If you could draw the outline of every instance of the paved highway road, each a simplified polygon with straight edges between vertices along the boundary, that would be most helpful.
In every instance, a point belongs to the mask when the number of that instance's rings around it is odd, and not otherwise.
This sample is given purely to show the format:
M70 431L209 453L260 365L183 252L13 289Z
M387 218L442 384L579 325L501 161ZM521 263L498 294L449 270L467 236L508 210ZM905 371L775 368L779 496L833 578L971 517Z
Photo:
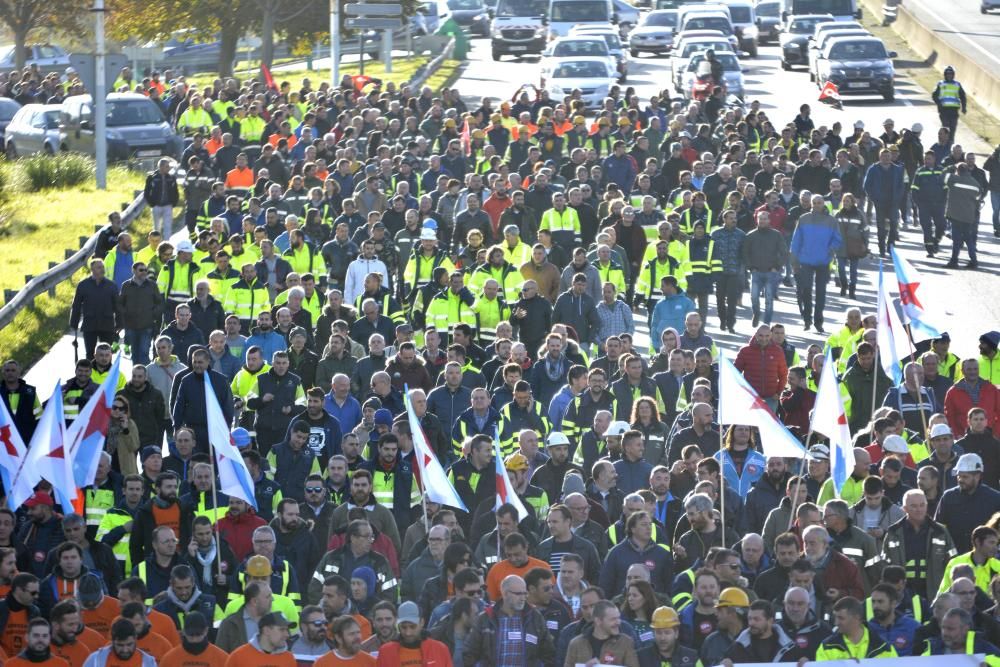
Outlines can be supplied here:
M779 67L777 47L762 47L759 59L744 60L749 98L759 100L773 122L780 125L793 119L803 101L811 103L817 125L840 121L846 129L859 119L880 133L881 122L888 116L895 118L897 130L919 121L929 130L924 136L933 139L937 113L924 92L909 80L897 80L897 101L890 104L878 98L848 98L842 111L815 102L818 92L804 72L785 72ZM950 271L943 268L944 260L926 260L920 233L912 228L903 232L899 248L926 278L924 303L948 319L955 353L975 353L978 335L987 330L999 328L1000 317L1000 265L997 240L991 236L988 209L983 211L984 224L980 225L980 272ZM468 104L477 104L481 97L509 98L521 84L538 83L537 62L505 60L500 64L491 60L488 40L476 39L470 61L457 85ZM877 280L877 262L870 259L862 262L862 274L856 302L841 297L831 283L827 309L827 330L833 332L842 318L842 311L855 304L867 312L874 311ZM71 378L73 370L71 339L68 335L28 375L28 381L37 385L42 396L48 397L55 377ZM642 100L668 86L669 72L666 59L645 56L632 63L628 84L635 86ZM802 351L810 342L821 342L817 334L802 332L792 287L780 289L776 320L786 324L789 337ZM749 298L745 294L736 335L719 332L712 298L708 330L731 355L751 336ZM966 148L984 155L990 149L960 124L958 138ZM636 342L644 348L648 343L642 315L638 317L643 329Z
M951 0L944 2L937 0L902 0L905 6L922 24L935 32L939 37L981 64L985 67L1000 71L1000 10L995 10L986 16L980 12L981 0ZM940 70L948 63L935 63L936 67Z

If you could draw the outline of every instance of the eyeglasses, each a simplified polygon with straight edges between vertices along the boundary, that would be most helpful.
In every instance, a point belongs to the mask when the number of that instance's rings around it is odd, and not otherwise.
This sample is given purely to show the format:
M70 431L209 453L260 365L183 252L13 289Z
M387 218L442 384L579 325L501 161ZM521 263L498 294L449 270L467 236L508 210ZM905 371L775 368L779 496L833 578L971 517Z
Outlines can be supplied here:
M310 486L305 487L305 489L306 493L322 493L324 489L323 488L322 486L318 486L314 487Z
M124 410L124 406L118 405L112 405L111 410L114 411L120 411Z
M310 621L309 623L315 627L319 628L324 627L327 625L327 621L323 619L318 619L316 620Z

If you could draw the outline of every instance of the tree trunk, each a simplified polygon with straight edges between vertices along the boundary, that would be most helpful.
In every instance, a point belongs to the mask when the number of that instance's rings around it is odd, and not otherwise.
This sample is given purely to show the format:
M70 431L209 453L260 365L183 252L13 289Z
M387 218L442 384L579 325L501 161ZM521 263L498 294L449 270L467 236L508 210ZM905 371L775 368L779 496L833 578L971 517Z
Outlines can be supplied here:
M23 28L21 29L16 29L14 33L15 45L15 66L19 76L21 70L25 67L28 55L27 38L30 28Z
M222 30L220 36L220 59L218 69L221 77L229 77L233 76L233 64L236 58L237 49L239 37L242 31L242 27L234 23L225 25Z
M262 42L261 47L261 62L269 68L272 66L274 55L274 35L276 19L276 8L273 2L268 1L263 4L262 11L261 38Z

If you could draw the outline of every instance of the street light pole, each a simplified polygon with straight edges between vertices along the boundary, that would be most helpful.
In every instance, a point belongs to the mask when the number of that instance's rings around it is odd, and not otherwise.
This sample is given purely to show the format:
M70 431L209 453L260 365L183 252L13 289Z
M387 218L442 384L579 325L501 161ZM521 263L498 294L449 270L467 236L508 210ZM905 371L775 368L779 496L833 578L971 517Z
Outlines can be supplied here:
M340 78L339 62L340 58L340 41L339 18L339 0L330 0L330 46L331 68L331 87L335 88L339 86Z
M105 13L104 0L94 0L95 28L96 47L95 62L95 91L91 94L94 102L94 122L96 165L96 185L98 189L103 190L107 187L107 149L106 124L106 96L108 88L106 81L105 36L104 27Z

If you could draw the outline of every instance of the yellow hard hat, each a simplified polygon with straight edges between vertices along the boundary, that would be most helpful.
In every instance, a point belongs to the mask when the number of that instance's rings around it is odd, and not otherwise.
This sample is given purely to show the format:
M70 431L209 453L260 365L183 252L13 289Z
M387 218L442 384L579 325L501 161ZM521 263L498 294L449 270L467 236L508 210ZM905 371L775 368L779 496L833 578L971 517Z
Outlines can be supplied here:
M620 117L618 121L618 125L621 126L627 126L631 124L631 121L626 117Z
M270 562L266 556L258 555L251 556L247 563L246 572L248 576L255 577L267 577L271 576L273 570Z
M747 608L751 605L746 592L739 588L734 587L730 587L723 590L716 605L717 608L728 607L738 607Z
M502 114L498 113L495 113L491 115L491 122L496 123L500 123L502 120Z
M512 472L528 470L529 466L527 458L522 453L513 453L504 460L505 469Z
M471 134L472 139L484 139L486 135L484 131L480 129L475 129Z
M651 629L665 629L678 627L680 623L678 614L672 607L663 606L658 608L653 612L650 625Z
M457 124L454 118L449 118L444 121L444 127L451 128L455 128Z
M598 120L598 126L609 126L609 120L603 117Z
M577 115L573 117L573 121L572 121L574 125L584 125L586 121L585 122L585 117L581 115Z

